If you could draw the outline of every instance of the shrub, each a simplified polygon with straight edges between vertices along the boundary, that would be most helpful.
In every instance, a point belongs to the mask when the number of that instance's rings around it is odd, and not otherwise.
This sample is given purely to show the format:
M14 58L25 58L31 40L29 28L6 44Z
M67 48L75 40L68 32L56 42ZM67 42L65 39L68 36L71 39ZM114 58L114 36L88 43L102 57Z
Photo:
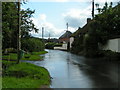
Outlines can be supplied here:
M47 49L54 49L55 43L50 42L46 44L45 47Z
M34 50L34 52L43 51L45 47L43 42L38 38L26 38L22 40L22 49L29 52L33 52Z

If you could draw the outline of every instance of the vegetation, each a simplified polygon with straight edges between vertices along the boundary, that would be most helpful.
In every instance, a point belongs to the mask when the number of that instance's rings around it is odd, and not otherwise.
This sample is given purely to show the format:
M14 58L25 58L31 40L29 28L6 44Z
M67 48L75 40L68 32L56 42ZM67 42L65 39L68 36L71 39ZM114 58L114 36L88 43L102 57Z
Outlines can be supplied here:
M42 39L36 38L30 37L32 38L23 38L22 41L21 46L22 44L22 50L29 52L36 52L43 51L45 47L44 43L40 40Z
M30 10L29 8L25 10L23 8L18 14L18 2L3 2L2 5L2 54L2 69L3 73L2 74L3 76L2 81L3 79L2 86L4 88L39 88L43 85L49 85L50 83L50 77L48 72L45 68L36 66L32 64L20 62L19 64L16 64L17 57L17 45L18 27L18 16L20 15L21 22L20 26L21 30L21 40L20 38L21 44L21 48L23 52L23 49L25 53L23 58L21 59L24 60L42 60L43 57L39 55L43 54L48 53L44 51L45 46L41 39L37 38L31 36L30 32L33 31L37 33L38 29L35 26L31 18L33 15L35 11L36 10ZM21 52L20 58L21 57L23 53Z
M25 53L21 59L22 60L31 60L29 61L42 60L43 58L43 57L39 55L47 53L47 51L40 51L42 52L37 52ZM6 55L3 55L2 58L4 60L12 61L10 60L15 61L17 60L17 54L15 53L10 53Z
M2 88L39 88L43 85L50 85L50 76L48 72L45 68L41 67L28 63L23 63L23 62L19 64L15 64L15 62L11 61L3 61L2 64L3 62L2 68L3 66L3 73L2 73L3 75L2 82L3 80L2 84Z
M45 47L47 49L54 49L54 47L62 47L62 43L58 43L48 42Z
M17 36L18 32L17 34L18 30L17 32L18 28L18 9L17 4L19 3L15 2L3 2L2 5L2 25L3 23L2 28L2 37L3 35L2 44L3 44L2 47L3 45L2 49L5 50L7 48L13 48L17 49ZM30 37L30 32L33 31L37 32L38 30L33 23L33 22L30 18L33 16L31 15L35 12L33 9L33 11L29 9L25 10L21 10L21 16L22 14L21 21L21 34L22 38Z
M74 33L74 34L78 35L75 38L75 40L72 45L73 46L71 50L72 50L73 53L85 55L87 57L98 57L102 55L106 56L107 56L104 52L103 54L99 48L99 45L103 46L106 45L108 40L112 38L114 38L118 36L120 36L120 11L119 13L120 9L120 5L118 2L118 5L114 7L112 7L112 3L111 2L109 6L106 2L105 5L103 8L99 8L99 4L95 5L97 6L97 11L98 9L99 14L96 15L93 20L90 21L87 25L80 29L79 27L78 32ZM106 51L106 53L109 53L109 52ZM83 30L85 31L87 32L83 32ZM87 31L88 29L88 33Z
M2 5L2 24L3 22L2 29L3 30L2 33L3 37L2 42L3 45L2 50L3 54L8 54L9 52L16 53L17 53L17 43L18 27L18 2L3 2ZM25 10L23 8L20 12L21 18L21 26L20 24L21 32L21 49L25 51L26 52L38 52L43 51L45 47L44 44L41 39L37 38L31 36L30 33L31 31L35 31L37 33L38 30L35 26L31 18L32 16L33 18L33 15L35 11L36 10L30 10L29 8ZM15 60L17 56L16 54L11 54L12 59ZM34 57L34 58L29 59L31 60L35 58L35 55L30 57ZM36 58L37 59L41 58L39 57L41 56L36 56ZM26 55L28 56L31 54Z
M72 45L72 47L71 52L77 54L81 52L79 51L83 51L83 47L84 49L83 44L83 38L84 36L83 35L79 36L80 32L81 32L81 28L77 28L79 29L74 33L72 35L75 39Z

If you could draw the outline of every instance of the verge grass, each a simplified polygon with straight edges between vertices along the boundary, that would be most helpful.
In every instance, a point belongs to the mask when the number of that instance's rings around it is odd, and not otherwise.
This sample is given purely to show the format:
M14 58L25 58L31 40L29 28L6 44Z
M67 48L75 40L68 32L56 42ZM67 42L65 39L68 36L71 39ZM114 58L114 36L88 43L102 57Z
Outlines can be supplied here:
M50 85L50 77L49 73L45 68L37 66L33 64L22 62L19 64L15 64L15 61L6 61L2 60L4 61L1 63L3 63L2 68L3 66L3 71L2 75L3 73L2 84L2 88L39 88L43 85Z
M43 56L39 56L48 52L46 51L42 51L38 52L26 53L24 54L21 60L28 60L32 61L37 60L42 60L43 58ZM17 54L15 53L10 53L7 55L3 55L2 58L4 60L9 60L7 61L11 60L16 61L17 59Z

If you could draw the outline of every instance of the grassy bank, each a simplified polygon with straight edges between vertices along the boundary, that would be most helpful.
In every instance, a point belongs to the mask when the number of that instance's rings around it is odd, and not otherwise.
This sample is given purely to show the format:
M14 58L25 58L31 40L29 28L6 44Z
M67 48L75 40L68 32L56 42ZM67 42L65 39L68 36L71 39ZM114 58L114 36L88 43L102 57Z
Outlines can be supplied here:
M22 59L20 60L28 60L32 61L37 60L42 60L44 58L41 56L39 56L48 52L46 51L39 51L41 52L37 52L25 53ZM15 60L13 61L17 60L17 54L15 53L10 53L7 55L3 55L2 58L4 60Z
M50 85L50 76L48 72L45 68L34 65L29 63L25 63L21 62L20 64L14 64L17 62L11 61L6 61L2 60L4 61L1 63L3 63L2 68L3 66L3 70L2 87L5 88L39 88L43 85Z

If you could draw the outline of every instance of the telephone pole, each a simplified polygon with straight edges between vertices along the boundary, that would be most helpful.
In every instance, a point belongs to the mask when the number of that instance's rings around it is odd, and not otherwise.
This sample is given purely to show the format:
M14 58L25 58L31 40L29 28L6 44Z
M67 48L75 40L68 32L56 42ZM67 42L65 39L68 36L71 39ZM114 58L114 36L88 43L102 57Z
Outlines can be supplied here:
M68 32L68 23L66 23L67 29Z
M44 38L44 27L42 27L42 41Z
M69 43L68 31L68 23L66 23L67 29L66 33L67 35L67 51L69 49L68 44L69 44L68 41Z
M49 34L49 40L50 38L50 32Z
M20 61L20 56L21 44L21 29L20 31L21 22L20 9L20 0L18 0L18 26L17 39L17 65Z
M92 0L92 17L94 20L94 0Z

